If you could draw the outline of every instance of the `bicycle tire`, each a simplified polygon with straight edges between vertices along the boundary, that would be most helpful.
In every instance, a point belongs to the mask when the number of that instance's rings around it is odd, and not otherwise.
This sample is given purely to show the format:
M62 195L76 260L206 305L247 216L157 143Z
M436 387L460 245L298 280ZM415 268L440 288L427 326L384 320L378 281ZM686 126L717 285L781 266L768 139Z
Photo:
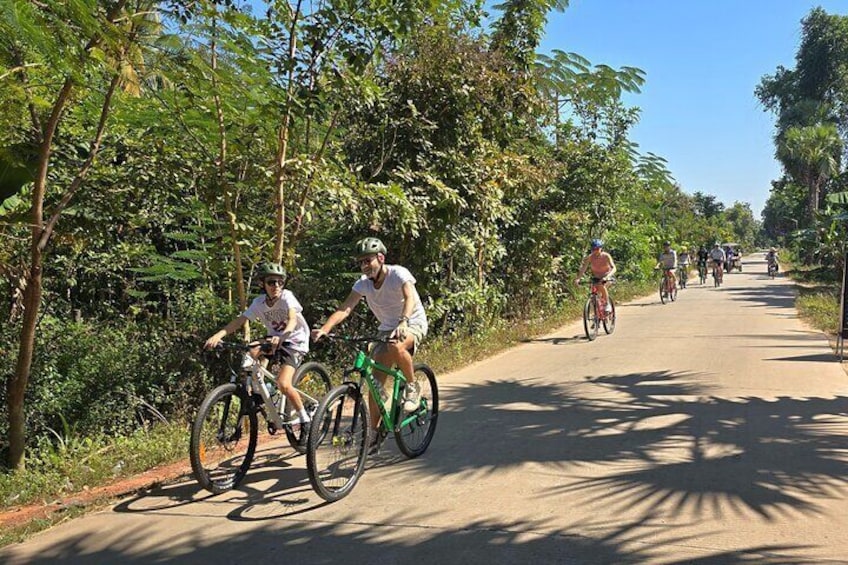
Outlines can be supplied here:
M313 402L308 399L303 399L305 408L311 417L316 412L320 400L331 390L331 383L327 369L319 362L308 362L301 365L297 370L292 380L293 387L303 391L317 399ZM289 443L297 452L303 454L307 452L306 442L301 440L302 426L296 433L291 425L285 425L284 429Z
M666 302L667 295L666 290L666 282L664 278L660 283L659 288L660 299L662 304L665 304Z
M418 417L407 425L395 431L395 439L400 451L409 458L418 457L426 451L435 433L438 417L438 389L435 374L429 366L422 364L415 364L414 369L415 382L419 385L420 396L419 407L416 413ZM403 414L402 402L398 402L395 409L399 416L399 420L408 417L410 414Z
M583 319L585 335L589 341L593 341L597 337L598 327L597 302L590 297L586 302L584 309Z
M610 297L608 297L608 302L611 308L610 312L607 312L604 318L603 322L604 330L607 335L611 334L615 331L616 321L616 314L614 300Z
M246 474L254 458L257 442L258 429L256 412L248 394L234 384L230 383L219 386L211 391L202 402L192 427L189 452L192 469L196 480L205 489L215 494L219 494L231 490L239 484ZM241 455L241 447L247 448Z
M334 502L344 497L352 491L364 470L371 432L366 404L357 385L350 383L346 383L331 390L320 402L314 417L307 446L307 469L310 482L315 491L320 497L329 502Z

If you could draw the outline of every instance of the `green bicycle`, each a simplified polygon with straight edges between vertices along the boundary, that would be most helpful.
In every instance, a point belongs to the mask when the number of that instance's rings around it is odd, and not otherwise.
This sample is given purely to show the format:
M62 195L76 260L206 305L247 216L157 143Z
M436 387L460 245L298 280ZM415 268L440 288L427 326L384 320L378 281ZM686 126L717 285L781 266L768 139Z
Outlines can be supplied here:
M313 417L307 448L307 468L310 481L315 491L325 500L332 502L342 498L351 492L363 472L369 452L378 450L383 441L392 433L400 451L409 458L417 457L426 451L434 435L438 417L438 389L434 372L425 364L414 364L414 383L407 383L402 372L379 364L354 344L357 352L353 367L345 372L343 384L331 390L321 401ZM370 416L367 408L365 383L378 408L380 423L372 446ZM384 397L380 385L372 373L376 370L393 377L393 385ZM328 338L351 344L385 341L379 338L340 337L329 335ZM405 390L412 387L418 400L404 399ZM417 406L408 411L410 401Z

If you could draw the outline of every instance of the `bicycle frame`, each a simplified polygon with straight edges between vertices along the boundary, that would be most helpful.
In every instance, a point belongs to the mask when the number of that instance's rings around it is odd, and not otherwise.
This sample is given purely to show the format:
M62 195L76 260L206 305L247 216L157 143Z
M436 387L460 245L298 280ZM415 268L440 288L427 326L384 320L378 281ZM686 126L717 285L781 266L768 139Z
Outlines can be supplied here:
M605 307L606 305L606 301L603 296L599 291L599 287L603 285L603 282L592 282L590 285L590 300L596 301L597 307L598 318L602 320L606 317Z
M400 395L401 387L405 386L406 378L400 370L389 368L375 361L365 351L358 351L353 368L345 372L346 376L357 372L360 376L359 389L363 380L367 382L370 394L376 403L382 419L381 426L387 431L398 431L418 418L420 408L401 420L394 416L400 414ZM374 369L393 377L392 400L394 409L390 412L378 391Z
M279 415L286 412L288 398L280 392L281 400L279 411L272 401L265 384L265 379L270 380L276 388L276 376L265 368L260 361L245 353L242 365L243 371L241 377L243 379L242 386L261 397L265 408L265 418L273 423L278 429L289 423ZM316 403L321 400L300 389L294 388L302 397ZM237 383L240 376L233 371L230 382Z

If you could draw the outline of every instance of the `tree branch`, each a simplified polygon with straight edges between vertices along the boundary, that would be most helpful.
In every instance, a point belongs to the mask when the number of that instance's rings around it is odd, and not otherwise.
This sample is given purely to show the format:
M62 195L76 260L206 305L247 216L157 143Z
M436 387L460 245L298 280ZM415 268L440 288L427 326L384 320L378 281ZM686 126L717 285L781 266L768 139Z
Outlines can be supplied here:
M116 74L112 79L104 99L95 136L90 145L88 156L53 212L49 220L42 231L38 244L39 250L44 250L62 212L67 206L72 198L81 186L99 151L111 106L111 101L120 80L120 76Z

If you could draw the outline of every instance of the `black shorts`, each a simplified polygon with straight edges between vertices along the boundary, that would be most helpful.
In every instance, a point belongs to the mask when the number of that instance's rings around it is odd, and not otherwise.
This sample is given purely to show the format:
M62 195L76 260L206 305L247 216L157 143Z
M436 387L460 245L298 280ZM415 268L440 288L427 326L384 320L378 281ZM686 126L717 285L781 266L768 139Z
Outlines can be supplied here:
M271 359L271 363L278 363L282 366L289 366L296 370L299 368L302 363L305 354L295 351L288 347L279 347Z

